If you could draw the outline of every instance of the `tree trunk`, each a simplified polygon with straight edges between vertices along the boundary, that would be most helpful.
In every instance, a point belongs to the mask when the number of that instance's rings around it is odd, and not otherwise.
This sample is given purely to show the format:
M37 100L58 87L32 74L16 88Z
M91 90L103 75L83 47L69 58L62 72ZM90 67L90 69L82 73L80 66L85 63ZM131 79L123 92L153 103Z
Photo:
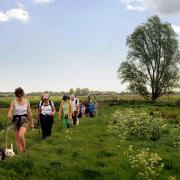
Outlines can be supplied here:
M153 92L151 99L151 100L153 103L156 102L157 97L158 98L156 94L154 93Z

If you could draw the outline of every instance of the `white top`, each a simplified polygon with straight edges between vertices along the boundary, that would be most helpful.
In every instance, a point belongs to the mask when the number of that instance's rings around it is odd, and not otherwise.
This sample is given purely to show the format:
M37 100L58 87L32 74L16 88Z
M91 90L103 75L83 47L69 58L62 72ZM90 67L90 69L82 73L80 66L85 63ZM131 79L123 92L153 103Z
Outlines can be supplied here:
M23 105L19 105L15 99L14 102L14 107L15 105L14 110L14 115L23 115L27 114L28 108L28 101L26 100L24 100L24 104Z
M52 108L50 104L50 102L48 105L44 105L44 102L42 106L41 107L42 101L41 101L39 105L40 111L41 109L41 114L46 115L50 115L51 114L53 110L52 107L54 107L54 104L51 100Z
M77 106L79 106L79 100L80 99L76 98L72 101L71 99L72 108L73 112L77 111Z

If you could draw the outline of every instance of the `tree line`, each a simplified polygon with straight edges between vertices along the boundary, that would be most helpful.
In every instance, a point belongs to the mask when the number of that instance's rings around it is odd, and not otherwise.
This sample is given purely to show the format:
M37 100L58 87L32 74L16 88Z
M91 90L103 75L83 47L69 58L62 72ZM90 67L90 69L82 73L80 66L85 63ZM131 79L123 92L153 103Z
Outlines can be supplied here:
M106 94L110 93L109 94L113 93L114 94L119 94L114 91L103 91L93 90L89 90L89 88L75 88L77 89L70 88L70 90L68 91L52 92L54 91L47 91L50 96L56 96L71 95L73 94L79 96L87 96L91 94ZM14 92L0 92L0 97L14 97ZM40 96L44 93L40 91L36 92L34 92L26 93L27 96Z

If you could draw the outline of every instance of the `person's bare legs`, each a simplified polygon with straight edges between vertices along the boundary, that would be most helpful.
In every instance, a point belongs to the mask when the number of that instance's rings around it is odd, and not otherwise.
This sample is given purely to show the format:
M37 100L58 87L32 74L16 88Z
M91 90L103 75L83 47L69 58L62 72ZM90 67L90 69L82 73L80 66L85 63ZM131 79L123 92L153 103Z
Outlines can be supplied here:
M27 130L27 128L25 127L21 127L19 131L19 138L22 149L21 152L24 152L26 148L26 144L25 139L24 137Z
M15 134L16 144L18 152L22 152L22 147L20 141L19 134L19 130L15 130Z

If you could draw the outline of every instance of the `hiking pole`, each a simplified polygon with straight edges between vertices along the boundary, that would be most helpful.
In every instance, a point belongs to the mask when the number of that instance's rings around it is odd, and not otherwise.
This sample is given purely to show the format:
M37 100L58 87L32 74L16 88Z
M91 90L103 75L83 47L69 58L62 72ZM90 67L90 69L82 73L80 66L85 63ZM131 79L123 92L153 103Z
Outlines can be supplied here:
M12 127L8 127L9 121L12 119L8 118L6 129L6 146L5 153L5 157L11 157L15 156L15 154L13 150L13 144L11 144L11 149L8 149L8 129Z
M8 146L8 126L10 119L11 118L8 118L6 126L6 131L5 140L6 146L5 144L7 150Z

